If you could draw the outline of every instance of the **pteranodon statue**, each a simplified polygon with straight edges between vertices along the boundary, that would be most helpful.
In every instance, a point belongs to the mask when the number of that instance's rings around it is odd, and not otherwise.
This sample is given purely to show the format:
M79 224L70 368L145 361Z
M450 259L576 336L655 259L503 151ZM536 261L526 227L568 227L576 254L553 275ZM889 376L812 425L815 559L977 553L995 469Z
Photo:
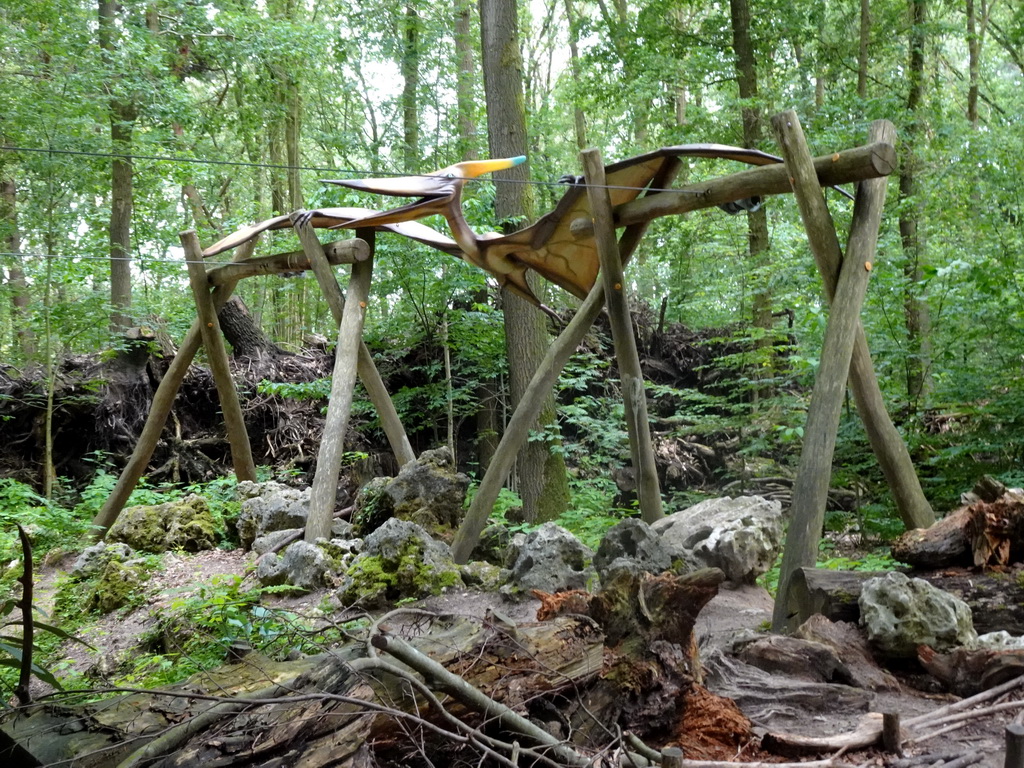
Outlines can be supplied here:
M424 176L352 180L333 180L326 182L376 194L419 198L414 202L382 212L353 208L325 208L304 213L300 221L321 228L356 228L371 227L392 231L462 258L493 275L501 284L540 307L525 278L529 268L578 297L584 299L596 281L599 265L593 236L578 237L569 230L573 220L590 216L590 209L585 185L573 183L554 209L529 227L507 235L475 233L466 222L460 205L464 183L485 173L511 168L525 161L525 156L507 159L461 162ZM729 159L756 165L780 164L781 158L755 150L715 144L692 144L664 148L606 166L606 182L613 207L633 200L649 188L656 188L663 184L663 172L671 158L688 156ZM203 251L208 257L237 246L265 230L285 228L292 224L287 214L238 231ZM454 241L415 220L437 214L446 217Z

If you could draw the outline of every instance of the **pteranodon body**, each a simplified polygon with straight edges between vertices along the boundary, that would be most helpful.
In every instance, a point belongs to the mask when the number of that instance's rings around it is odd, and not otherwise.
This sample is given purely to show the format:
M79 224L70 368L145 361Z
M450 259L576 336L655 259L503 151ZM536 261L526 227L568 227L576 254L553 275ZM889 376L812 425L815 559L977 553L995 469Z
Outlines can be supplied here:
M458 255L494 276L500 284L539 305L525 278L529 268L576 296L583 299L595 283L599 265L593 236L578 237L569 229L576 218L591 216L585 185L571 185L554 209L529 227L507 235L490 234L478 235L468 226L461 208L461 193L466 182L484 173L510 168L526 160L521 157L511 159L461 162L426 176L352 180L334 180L327 182L377 194L419 198L413 202L384 212L347 208L327 208L305 213L303 219L314 227L375 228L393 231L446 252ZM606 166L606 182L613 207L633 200L649 188L656 189L665 184L665 171L674 158L689 156L728 159L760 166L782 162L781 158L755 150L715 144L692 144L664 148ZM265 230L291 226L289 216L280 216L234 233L203 251L208 257L243 243ZM415 220L439 213L447 219L454 241Z

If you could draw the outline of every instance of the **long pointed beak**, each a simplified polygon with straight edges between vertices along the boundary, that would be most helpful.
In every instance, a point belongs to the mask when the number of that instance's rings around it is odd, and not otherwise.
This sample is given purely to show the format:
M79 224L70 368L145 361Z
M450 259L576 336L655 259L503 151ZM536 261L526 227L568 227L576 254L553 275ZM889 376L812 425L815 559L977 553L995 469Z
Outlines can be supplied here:
M461 162L427 175L377 179L327 180L321 181L375 194L421 198L415 202L347 223L343 226L376 226L414 220L437 214L445 214L454 202L456 194L466 180L473 179L490 172L509 169L526 161L525 155L511 158Z
M525 155L511 158L461 162L427 175L387 178L336 180L321 180L321 181L375 194L411 197L436 197L453 194L456 187L455 182L475 178L490 172L509 169L526 161Z

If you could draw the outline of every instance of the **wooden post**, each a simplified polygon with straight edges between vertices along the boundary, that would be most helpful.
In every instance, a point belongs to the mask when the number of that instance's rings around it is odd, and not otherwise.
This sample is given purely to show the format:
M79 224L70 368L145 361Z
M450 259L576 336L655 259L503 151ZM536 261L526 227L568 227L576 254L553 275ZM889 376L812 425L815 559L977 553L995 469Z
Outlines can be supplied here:
M1005 768L1024 768L1024 725L1014 722L1006 727L1006 752L1004 764Z
M461 564L467 562L485 526L502 487L513 467L520 448L528 440L530 426L535 423L545 397L551 390L564 367L600 313L605 299L603 284L597 283L579 308L570 322L549 348L529 384L520 403L508 423L466 515L453 541L452 550L454 561ZM624 265L628 261L649 225L646 220L627 226L617 246ZM678 160L666 164L661 173L651 182L654 189L664 189L671 183L680 166ZM664 193L656 192L649 196Z
M180 238L184 249L191 287L196 305L202 338L217 389L231 451L235 473L238 481L257 481L256 470L240 404L231 374L227 353L203 262L202 250L194 229L181 233Z
M805 425L800 464L794 484L790 523L781 568L773 618L773 631L793 630L808 617L793 604L790 584L793 573L801 567L813 566L816 562L824 516L836 438L857 330L861 328L859 318L874 255L886 188L884 180L861 182L856 196L853 229L860 234L851 240L847 256L843 261L830 312L818 371ZM818 181L799 120L794 112L788 111L772 118L772 124L793 180L793 186L809 241L814 249L839 251L838 239ZM872 132L894 133L890 123L874 123Z
M372 258L353 265L342 319L339 325L330 399L318 456L316 472L312 485L310 505L304 540L311 543L320 538L331 538L331 529L344 447L344 440L350 416L357 374L358 358L372 275ZM322 251L309 225L296 228L305 249L311 237L317 244L311 251ZM316 262L315 253L310 252L310 263Z
M157 388L144 426L132 455L119 476L114 488L92 522L95 538L102 538L106 531L116 520L139 481L145 472L173 406L178 390L201 344L202 335L198 318L190 328ZM212 301L218 313L233 293L238 280L232 280L217 286L212 293ZM253 253L258 242L258 237L243 244L236 252L234 261L243 261Z
M883 712L882 739L883 748L888 752L901 756L903 755L900 716L898 712Z
M415 459L415 455L393 402L366 346L360 338L358 347L357 372L376 410L397 462L400 467ZM332 269L323 254L323 249L313 231L308 227L297 227L296 231L319 285L336 323L340 325L344 315L345 301ZM369 244L370 259L374 251L375 235L374 228L356 229L355 235ZM302 211L291 214L293 223Z
M661 750L661 764L662 768L683 768L684 754L683 749L676 747L666 747Z
M850 366L849 383L873 450L882 470L904 524L908 530L915 528L926 528L935 522L934 513L924 494L906 444L889 416L874 369L863 328L858 322ZM835 294L843 258L837 237L811 241L810 246L825 286L826 298L831 302ZM873 261L878 226L851 227L848 249L871 254L871 258L861 261ZM877 143L870 146L892 146L895 133L881 128L887 121L877 121L872 127L873 135L885 135L890 137L887 143ZM814 162L820 180L823 170L819 158ZM875 184L885 184L880 180Z
M604 167L599 150L589 149L581 154L594 226L594 236L601 266L601 272L619 370L633 465L637 475L637 488L642 519L650 525L663 517L661 496L647 411L644 383L624 285L625 278L614 227L611 201L606 188Z

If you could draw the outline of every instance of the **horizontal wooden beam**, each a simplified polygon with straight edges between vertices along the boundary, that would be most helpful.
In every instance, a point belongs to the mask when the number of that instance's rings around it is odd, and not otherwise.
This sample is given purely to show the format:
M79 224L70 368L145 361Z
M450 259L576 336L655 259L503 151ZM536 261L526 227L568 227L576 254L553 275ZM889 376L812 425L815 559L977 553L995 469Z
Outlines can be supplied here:
M664 216L675 215L712 207L741 199L793 192L790 177L784 164L762 166L727 176L663 192L653 193L616 207L614 211L616 227L642 223ZM889 175L897 169L896 149L889 143L874 143L814 159L814 166L821 186L836 186ZM593 223L588 217L580 217L571 222L571 232L578 238L593 236Z
M208 272L209 283L215 286L253 276L305 271L311 269L309 261L304 252L302 250L249 259L224 265L213 269ZM323 244L324 254L331 265L350 264L366 261L370 255L369 245L362 239L351 238Z

